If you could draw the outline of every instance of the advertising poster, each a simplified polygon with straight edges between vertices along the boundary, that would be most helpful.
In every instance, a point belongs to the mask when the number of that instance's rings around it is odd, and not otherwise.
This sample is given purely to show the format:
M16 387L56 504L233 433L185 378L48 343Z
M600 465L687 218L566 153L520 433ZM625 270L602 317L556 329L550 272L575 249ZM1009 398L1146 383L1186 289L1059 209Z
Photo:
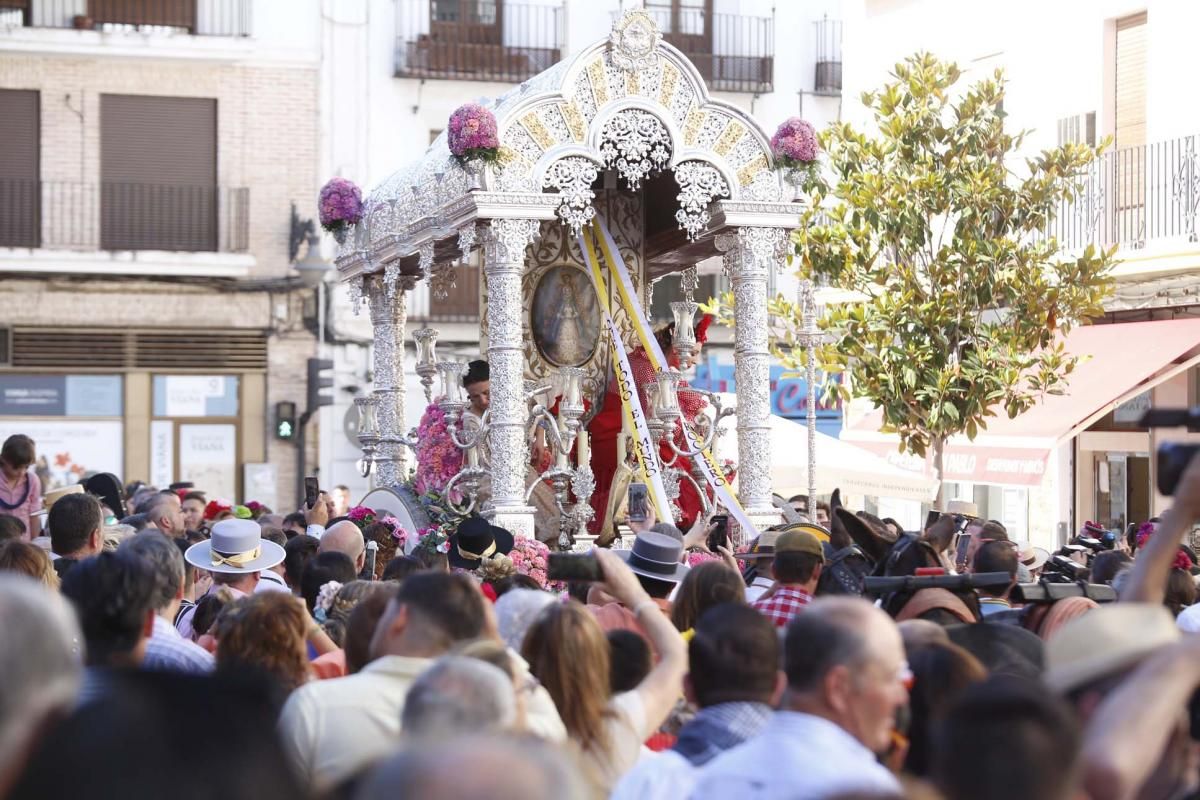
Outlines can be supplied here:
M179 471L178 480L192 482L211 499L219 498L233 501L238 499L236 495L236 429L234 425L222 424L184 424L179 426Z
M123 423L116 421L74 421L64 420L0 420L0 441L16 433L28 435L35 443L38 458L37 471L46 490L77 483L92 472L110 472L119 476L123 476Z

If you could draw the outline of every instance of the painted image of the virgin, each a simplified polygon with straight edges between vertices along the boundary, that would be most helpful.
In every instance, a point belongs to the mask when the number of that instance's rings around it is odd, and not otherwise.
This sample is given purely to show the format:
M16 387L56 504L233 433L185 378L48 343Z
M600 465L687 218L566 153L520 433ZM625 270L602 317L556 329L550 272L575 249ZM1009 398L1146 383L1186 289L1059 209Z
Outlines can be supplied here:
M600 338L600 316L593 288L584 272L572 266L560 265L550 269L541 278L535 290L531 311L531 330L535 344L543 357L555 366L582 366L591 359Z

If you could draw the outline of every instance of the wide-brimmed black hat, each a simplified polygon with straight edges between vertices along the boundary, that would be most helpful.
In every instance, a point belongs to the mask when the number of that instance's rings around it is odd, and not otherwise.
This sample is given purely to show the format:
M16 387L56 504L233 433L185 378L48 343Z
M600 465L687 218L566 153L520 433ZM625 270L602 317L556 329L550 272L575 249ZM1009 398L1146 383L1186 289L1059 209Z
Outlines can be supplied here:
M679 561L683 551L682 542L664 534L653 532L644 532L637 535L631 550L614 550L615 554L624 560L634 573L649 578L676 583L682 581L689 568Z
M499 554L507 554L512 550L514 543L513 534L503 528L491 525L483 517L473 516L462 521L450 540L450 548L448 558L450 566L463 569L473 570L480 566L483 558Z

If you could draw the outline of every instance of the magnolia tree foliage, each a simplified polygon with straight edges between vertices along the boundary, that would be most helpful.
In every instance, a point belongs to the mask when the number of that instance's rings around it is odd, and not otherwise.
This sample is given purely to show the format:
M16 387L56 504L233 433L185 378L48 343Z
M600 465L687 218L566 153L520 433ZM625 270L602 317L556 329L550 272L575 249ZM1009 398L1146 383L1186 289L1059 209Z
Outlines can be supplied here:
M1081 178L1100 150L1071 143L1017 163L1025 132L1010 134L1004 128L1002 72L955 94L960 69L919 53L895 67L894 81L862 96L879 129L873 137L845 124L832 126L820 136L828 166L814 182L809 205L793 238L799 275L852 293L856 300L828 307L820 323L828 342L819 349L819 364L828 374L848 374L854 395L871 399L883 410L884 430L899 434L902 449L923 456L931 448L940 478L945 439L962 432L973 438L1000 410L1012 418L1030 408L1042 393L1062 393L1077 360L1064 351L1063 336L1074 326L1102 313L1102 302L1110 290L1113 250L1067 255L1044 233L1060 203L1076 199ZM771 302L772 350L786 367L804 365L805 352L798 342L802 319L799 307L781 297ZM848 394L844 382L828 382L826 392ZM717 304L729 320L729 297Z

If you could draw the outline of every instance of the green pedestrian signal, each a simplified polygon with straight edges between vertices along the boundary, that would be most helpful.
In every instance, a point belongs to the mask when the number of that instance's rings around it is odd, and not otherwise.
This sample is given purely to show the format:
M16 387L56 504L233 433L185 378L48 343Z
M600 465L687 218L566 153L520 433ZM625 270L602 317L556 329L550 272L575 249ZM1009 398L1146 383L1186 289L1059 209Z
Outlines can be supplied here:
M275 430L277 439L284 440L294 440L296 430L296 403L285 401L276 403L275 410L276 426Z

